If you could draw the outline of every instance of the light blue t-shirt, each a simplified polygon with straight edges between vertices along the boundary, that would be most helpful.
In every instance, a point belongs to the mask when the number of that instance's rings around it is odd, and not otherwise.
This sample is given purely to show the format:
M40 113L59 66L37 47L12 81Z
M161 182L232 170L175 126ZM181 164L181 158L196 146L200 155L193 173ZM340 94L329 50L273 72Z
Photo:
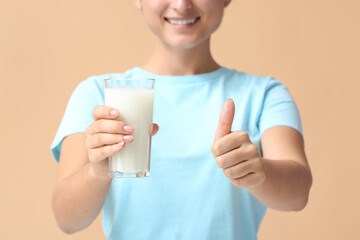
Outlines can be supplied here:
M136 67L125 72L91 77L80 83L71 96L62 121L51 147L54 156L58 161L63 138L71 134L84 131L93 122L92 111L95 106L104 105L104 78L134 77L155 78L154 99L154 122L160 126L159 132L152 138L151 169L150 177L134 179L113 179L103 209L103 230L109 240L126 239L202 240L214 239L229 240L248 240L257 239L257 231L266 211L266 207L246 190L234 187L218 166L211 152L211 148L221 109L228 97L234 100L236 111L231 131L241 130L248 133L252 142L261 150L260 139L265 130L278 125L291 127L302 133L301 121L296 104L284 84L271 77L255 76L222 67L210 73L188 76L164 76L152 74Z

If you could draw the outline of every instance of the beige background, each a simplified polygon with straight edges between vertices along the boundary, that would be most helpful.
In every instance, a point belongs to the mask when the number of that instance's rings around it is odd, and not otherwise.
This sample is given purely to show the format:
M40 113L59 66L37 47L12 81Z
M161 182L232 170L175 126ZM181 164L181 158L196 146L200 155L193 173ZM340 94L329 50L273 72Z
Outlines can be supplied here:
M1 141L0 180L0 239L105 239L102 232L100 218L85 231L70 236L63 234L57 227L50 208L50 198L58 166L52 158L49 148L69 98L75 86L90 75L114 72L121 72L131 67L144 63L151 54L154 39L131 0L76 0L50 1L46 0L18 1L0 0L0 134ZM234 0L226 11L223 25L213 37L213 53L222 65L260 75L272 75L286 84L296 100L302 116L306 143L306 150L312 169L314 180L309 203L305 211L292 213L269 210L261 226L258 239L288 240L317 239L360 239L359 224L360 207L359 170L359 125L360 121L359 98L360 81L358 72L360 60L360 18L357 14L360 8L359 0L305 0L301 1L289 0Z

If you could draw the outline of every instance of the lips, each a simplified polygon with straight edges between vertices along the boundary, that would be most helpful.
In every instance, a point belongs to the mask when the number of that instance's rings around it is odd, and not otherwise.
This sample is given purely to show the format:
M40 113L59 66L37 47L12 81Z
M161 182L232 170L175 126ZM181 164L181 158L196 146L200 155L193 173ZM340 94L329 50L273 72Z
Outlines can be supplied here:
M169 18L165 17L164 19L169 23L176 26L183 26L192 25L196 23L200 18L201 17L185 18Z

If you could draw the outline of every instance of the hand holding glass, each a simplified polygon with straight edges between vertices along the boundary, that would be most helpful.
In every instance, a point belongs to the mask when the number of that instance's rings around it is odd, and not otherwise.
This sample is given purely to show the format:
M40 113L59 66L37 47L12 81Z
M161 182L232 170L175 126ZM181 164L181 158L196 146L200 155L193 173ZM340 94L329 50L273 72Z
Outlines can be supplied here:
M119 152L109 158L109 167L110 175L114 177L145 177L150 175L150 164L151 142L151 137L153 121L153 104L154 90L153 92L154 83L154 79L105 79L105 105L117 109L120 113L118 120L131 125L135 129L133 133L134 138L133 142L128 144Z

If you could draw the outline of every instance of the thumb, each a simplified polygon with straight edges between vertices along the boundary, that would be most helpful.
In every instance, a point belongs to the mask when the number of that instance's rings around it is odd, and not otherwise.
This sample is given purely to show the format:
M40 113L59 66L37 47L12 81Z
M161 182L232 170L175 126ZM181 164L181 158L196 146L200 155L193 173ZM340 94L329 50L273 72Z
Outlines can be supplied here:
M231 133L231 129L235 111L235 105L232 99L230 97L224 104L221 111L219 120L217 128L215 133L214 142L226 135L230 133Z

